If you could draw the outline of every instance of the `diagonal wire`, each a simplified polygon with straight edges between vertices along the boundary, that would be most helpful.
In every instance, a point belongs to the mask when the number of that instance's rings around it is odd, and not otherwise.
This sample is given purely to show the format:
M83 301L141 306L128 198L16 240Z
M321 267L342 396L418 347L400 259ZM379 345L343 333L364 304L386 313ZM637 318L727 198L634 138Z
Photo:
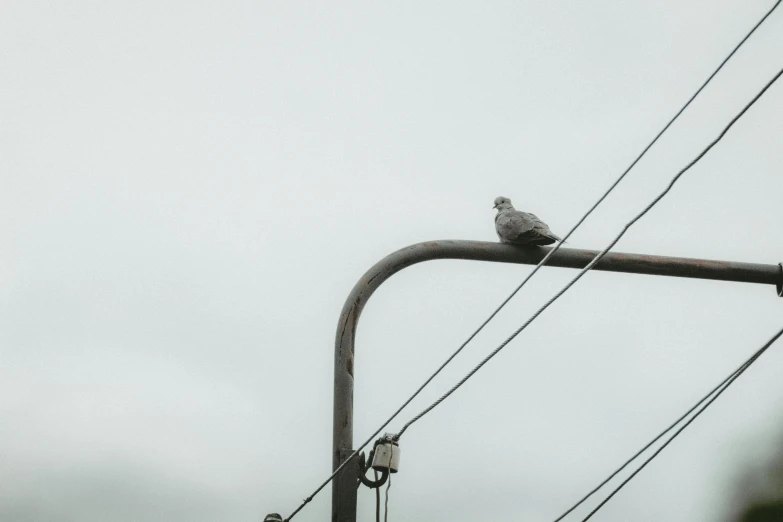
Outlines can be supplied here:
M703 403L707 400L729 381L740 370L738 369L728 376L722 382L703 397L685 413L648 443L612 473L604 480L556 519L552 522L559 522L581 505L590 497L615 477L619 473L638 457L648 449L687 417Z
M557 243L517 287L460 346L401 406L341 464L333 472L309 497L305 498L297 508L284 522L288 522L343 469L343 467L358 456L359 452L365 447L416 397L484 328L552 256L560 247L563 243ZM606 198L663 134L685 110L756 30L778 6L783 0L778 0L773 6L735 47L664 127L599 199L572 228L563 238L564 243L597 207Z
M406 431L408 427L432 410L461 386L532 322L555 301L569 289L595 265L624 235L630 228L634 224L658 203L672 188L682 175L694 165L723 138L728 131L747 111L775 82L783 73L782 68L747 105L736 115L716 138L689 163L677 173L666 188L649 204L642 211L626 224L619 234L598 254L568 283L540 308L519 328L448 391L424 410L405 424L395 437L397 439Z
M687 411L627 460L604 480L556 519L552 522L559 522L567 516L610 481L643 453L684 420L700 406L722 388L731 380L739 374L757 358L766 349L766 345L762 350L757 351L754 355L731 373L722 381L705 395Z
M595 508L584 518L582 522L587 521L632 479L648 464L657 456L702 413L745 371L783 334L783 328L778 332L749 359L727 378L719 387L720 388L710 400L705 404L657 450L614 490Z
M483 329L548 261L566 241L619 184L636 164L640 161L649 150L703 90L730 59L749 38L763 22L767 19L783 0L778 0L774 5L745 36L734 48L696 91L634 160L606 191L580 219L563 238L562 241L553 246L545 256L534 268L517 287L458 348L400 407L376 432L370 439L368 443L387 425L456 357Z

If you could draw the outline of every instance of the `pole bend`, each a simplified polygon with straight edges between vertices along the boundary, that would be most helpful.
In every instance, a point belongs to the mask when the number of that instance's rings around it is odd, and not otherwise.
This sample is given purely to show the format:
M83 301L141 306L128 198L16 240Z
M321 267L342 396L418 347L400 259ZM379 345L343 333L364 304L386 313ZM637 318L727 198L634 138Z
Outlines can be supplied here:
M333 471L351 454L353 439L354 342L359 317L369 298L382 283L400 270L421 262L439 259L456 259L537 265L552 247L528 247L486 242L459 240L439 240L415 244L396 251L379 261L362 276L350 293L340 315L335 343L333 430ZM598 270L775 285L779 295L783 296L783 265L754 264L609 252L592 270ZM356 500L356 476L351 466L346 466L332 484L332 521L355 520ZM561 248L550 259L547 266L581 269L589 263L599 251Z

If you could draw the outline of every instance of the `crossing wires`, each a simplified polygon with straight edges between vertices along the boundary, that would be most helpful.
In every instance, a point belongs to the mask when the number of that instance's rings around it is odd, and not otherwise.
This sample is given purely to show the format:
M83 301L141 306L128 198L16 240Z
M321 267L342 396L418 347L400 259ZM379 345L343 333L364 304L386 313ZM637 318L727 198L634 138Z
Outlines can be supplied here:
M668 194L680 177L702 158L724 137L729 130L760 98L778 79L783 73L782 68L745 107L734 117L717 137L690 162L674 176L666 188L657 196L638 214L627 223L616 237L598 254L568 283L541 307L520 327L449 390L424 410L406 423L394 438L399 439L410 426L440 404L460 387L540 315L546 309L567 291L606 255L635 223L645 215L664 197Z
M330 483L345 466L356 458L361 450L373 441L384 428L397 417L400 412L463 350L547 262L563 243L557 243L517 287L459 347L424 382L386 421L351 453L316 490L301 503L284 522L288 522L328 484ZM563 238L565 242L606 198L704 89L724 66L772 13L783 0L778 0L771 9L763 16L734 48L687 101L599 199L591 207ZM520 332L517 332L486 359L463 380L426 410L407 423L397 435L398 437L414 422L440 403L466 380L506 344ZM563 290L544 306L545 308L561 295L606 253L608 247ZM519 331L527 326L527 322Z
M619 485L584 518L582 522L587 521L659 454L700 415L775 342L783 335L783 327L776 334L747 360L672 424L653 439L589 493L554 521L558 522L564 518L613 478L639 456L686 418L702 404L701 408L692 416L627 478Z

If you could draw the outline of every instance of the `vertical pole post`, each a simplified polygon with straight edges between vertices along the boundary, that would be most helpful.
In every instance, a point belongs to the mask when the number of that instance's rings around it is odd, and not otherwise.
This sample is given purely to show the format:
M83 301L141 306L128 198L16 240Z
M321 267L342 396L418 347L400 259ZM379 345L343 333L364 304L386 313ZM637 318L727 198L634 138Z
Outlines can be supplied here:
M333 482L333 505L332 522L356 522L358 478L358 459L354 459L355 462L347 464L335 478ZM353 450L341 450L339 454L340 464L352 454Z

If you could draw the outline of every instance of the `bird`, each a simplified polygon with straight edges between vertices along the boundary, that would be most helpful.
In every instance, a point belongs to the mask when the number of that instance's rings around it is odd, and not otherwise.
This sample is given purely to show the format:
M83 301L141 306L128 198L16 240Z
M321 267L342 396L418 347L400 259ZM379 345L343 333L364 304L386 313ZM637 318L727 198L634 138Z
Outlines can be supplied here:
M496 231L502 243L521 245L546 245L563 240L550 230L549 226L533 214L516 210L509 199L501 196L494 199L494 207L499 211L495 217L495 225Z

